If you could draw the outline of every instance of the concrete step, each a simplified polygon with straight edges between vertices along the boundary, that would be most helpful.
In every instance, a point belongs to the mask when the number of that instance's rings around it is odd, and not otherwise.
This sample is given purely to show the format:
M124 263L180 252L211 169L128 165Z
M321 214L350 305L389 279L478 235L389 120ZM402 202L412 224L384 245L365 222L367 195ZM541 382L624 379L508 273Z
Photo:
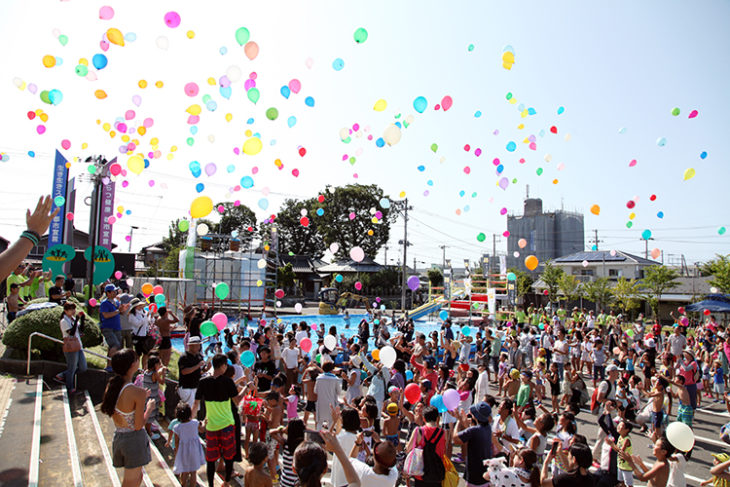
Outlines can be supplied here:
M29 472L32 444L33 426L38 380L35 376L27 379L21 378L3 378L3 390L6 398L1 420L3 426L0 430L0 451L4 453L0 457L0 487L27 487L29 483Z
M39 474L38 481L39 485L80 485L80 472L76 470L78 466L78 456L75 451L70 451L76 448L75 441L71 448L67 433L64 398L65 388L42 392L42 404L40 440ZM72 466L72 458L76 464ZM75 473L77 478L73 479Z

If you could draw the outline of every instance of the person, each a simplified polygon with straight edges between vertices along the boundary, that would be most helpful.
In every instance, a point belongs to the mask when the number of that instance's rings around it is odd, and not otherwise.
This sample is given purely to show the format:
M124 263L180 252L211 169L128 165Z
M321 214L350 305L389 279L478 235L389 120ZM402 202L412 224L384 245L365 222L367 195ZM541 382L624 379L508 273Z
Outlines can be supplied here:
M633 450L631 440L629 435L632 429L631 423L624 420L619 423L617 430L619 437L615 443L608 437L605 442L617 453L624 453L631 457ZM633 487L633 471L628 461L620 456L617 463L617 479L627 487Z
M540 487L540 470L538 464L538 456L531 450L523 447L512 456L511 467L505 468L503 465L504 459L500 458L486 461L490 467L494 466L498 468L488 468L484 475L484 479L490 482L493 487Z
M554 477L549 476L549 472L550 464L555 457L555 449L551 448L543 463L541 471L541 487L594 487L595 481L589 470L592 464L592 453L588 446L581 443L574 443L570 448L567 455L568 463L568 471L565 473L561 473ZM555 442L561 441L556 439Z
M167 371L166 367L162 365L158 356L152 354L147 363L147 367L144 371L142 381L143 387L149 391L149 397L158 398L160 393L160 385L165 385L165 376ZM155 407L152 414L148 418L145 427L152 440L156 440L160 437L159 433L152 433L152 423L156 421L159 414L159 407Z
M600 413L603 409L604 403L609 400L615 400L616 394L616 384L619 374L618 368L614 363L605 368L608 375L608 378L600 382L598 386L598 391L596 399L597 406L595 413ZM601 450L606 436L604 430L599 427L596 442L592 449L594 457L598 459L601 455Z
M25 275L28 274L30 267L20 263L9 275L6 280L6 294L10 295L13 286L18 287L19 293L19 297L22 298L20 290L21 292L24 288L31 285L31 279Z
M41 236L45 233L49 226L51 221L58 213L60 209L58 207L51 213L53 201L50 195L40 197L33 212L26 210L26 223L27 229L21 233L19 239L0 254L0 281L5 280L10 276L14 268L17 272L22 266L22 262L30 252L40 241ZM18 282L9 280L7 283L8 289L13 282Z
M58 304L62 304L65 300L70 294L70 292L64 291L63 287L64 281L64 276L59 274L55 279L55 285L49 289L48 294L49 302Z
M683 333L683 327L679 326L676 326L671 336L669 337L668 342L671 356L674 362L678 362L681 358L683 352L687 344L687 339Z
M478 367L479 374L476 383L474 400L477 402L486 401L487 397L489 394L489 364L486 357L479 362Z
M100 329L108 347L108 357L112 357L117 351L121 349L121 327L120 314L128 309L129 305L121 305L115 300L117 289L113 284L107 284L104 289L106 298L101 304L99 312L100 316ZM107 371L110 371L110 367L107 367Z
M178 361L178 367L180 376L178 388L178 394L181 401L188 403L192 407L195 401L195 396L202 374L210 368L210 363L207 363L200 352L201 346L201 339L197 336L191 336L188 340L185 353L181 355Z
M486 469L483 461L492 458L492 430L490 425L492 412L491 407L485 402L480 402L470 407L468 416L466 410L459 410L459 418L456 429L457 432L453 439L455 445L466 445L466 459L465 480L468 486L484 485L487 481L484 477Z
M159 315L154 324L159 329L162 339L159 345L159 352L162 363L167 367L169 364L172 350L170 326L179 322L178 316L168 311L166 307L163 306L158 308L158 315Z
M333 420L331 412L330 405L336 406L341 392L342 380L333 374L334 362L327 362L322 365L322 369L324 373L318 376L315 381L313 391L316 396L316 429L322 429L325 421L332 425Z
M104 393L101 406L101 412L111 417L115 426L115 431L112 444L113 467L124 468L123 487L132 487L141 485L142 479L142 467L148 464L151 460L151 453L148 436L144 428L147 420L156 408L156 398L150 398L148 392L144 389L133 385L132 378L138 369L139 360L135 352L130 349L123 349L111 357L111 365L114 375L109 380Z
M697 381L700 375L697 363L695 360L693 355L688 351L684 351L682 355L682 360L679 360L677 364L677 374L683 376L685 379L685 387L689 395L689 404L693 409L697 409Z
M362 487L394 487L399 477L399 471L395 468L396 462L396 448L390 441L383 441L375 444L372 450L373 466L367 464L357 458L360 451L365 450L369 457L369 448L364 440L362 431L357 435L357 439L351 452L350 463L355 470L360 480Z
M301 487L322 487L322 479L327 471L327 454L321 446L313 442L308 441L300 444L294 452L294 460L293 469L298 476ZM343 468L348 487L360 487L361 484L358 475L341 446L332 432L322 430L320 434L328 451L332 452L341 463Z
M503 399L498 408L497 415L493 421L492 431L499 444L497 446L500 451L504 454L509 455L519 442L519 431L516 420L512 416L514 405L513 401L508 398Z
M633 456L623 452L618 453L620 457L628 462L632 469L636 479L642 482L647 482L647 487L666 487L670 471L668 458L676 451L666 438L667 437L661 437L654 443L653 452L656 460L650 469L645 465L639 456Z
M182 401L176 406L175 417L178 422L172 429L175 439L175 455L173 468L173 472L180 477L180 482L183 487L197 487L197 470L205 464L205 457L199 437L199 430L200 424L197 420L192 418L192 409L190 405Z
M76 297L75 290L75 282L73 278L73 274L70 272L68 272L64 281L63 290L68 292L70 296Z
M730 471L727 469L730 468L730 455L723 453L713 454L713 462L714 466L710 469L710 473L714 478L710 480L715 480L730 481ZM700 485L705 485L704 482Z
M425 425L414 429L405 451L410 452L415 448L419 448L424 449L427 442L432 445L435 453L439 458L443 457L446 450L446 434L445 430L439 427L439 414L437 409L432 406L423 407L423 419ZM431 478L429 471L425 470L423 476L415 476L413 480L412 487L440 487L443 480L443 469L440 478Z
M216 470L216 463L222 456L225 466L225 481L224 486L228 487L233 471L233 460L235 453L234 422L231 406L231 400L237 405L243 396L237 389L232 379L225 376L228 360L225 354L217 354L212 358L213 374L201 379L196 392L193 408L193 418L197 415L201 402L205 403L206 421L206 470L209 487L213 487Z
M269 473L265 468L267 459L268 451L266 444L259 442L255 442L250 445L249 450L248 465L245 470L244 479L244 484L248 487L272 487L273 483L272 478Z
M71 352L64 352L67 365L67 369L54 377L59 383L65 383L69 393L75 393L74 381L74 377L77 372L84 373L87 369L87 364L84 351L81 349ZM60 322L60 326L63 338L75 338L81 345L81 332L83 331L85 323L85 316L82 312L76 317L76 305L72 302L66 302L63 307L64 311Z
M120 314L121 336L122 348L134 348L133 331L133 327L129 316L132 309L131 302L134 299L139 299L127 293L122 293L118 298L120 303L125 305L129 303L129 307ZM141 354L137 352L139 356Z
M145 303L138 298L134 298L129 303L130 307L127 315L127 319L131 328L132 338L134 349L138 356L141 356L142 368L146 370L149 355L155 344L154 339L149 334L149 317L145 309Z
M259 393L268 392L271 388L271 382L277 372L275 364L271 357L271 351L269 347L265 346L258 349L261 359L255 362L253 369L253 371L257 378L258 382L258 389Z
M6 299L7 311L7 319L8 325L16 318L17 314L20 309L22 305L20 301L20 286L16 283L12 283L9 287L10 292Z
M282 350L281 355L284 363L284 367L287 380L286 386L288 388L297 383L301 353L292 334L289 338L288 347Z
M282 467L280 478L280 487L296 487L297 483L297 477L293 470L293 455L295 450L304 440L305 430L305 426L302 420L298 419L291 419L285 427L280 427L281 432L279 436L281 444ZM334 459L332 469L332 476L333 482L335 473L334 466L338 459Z

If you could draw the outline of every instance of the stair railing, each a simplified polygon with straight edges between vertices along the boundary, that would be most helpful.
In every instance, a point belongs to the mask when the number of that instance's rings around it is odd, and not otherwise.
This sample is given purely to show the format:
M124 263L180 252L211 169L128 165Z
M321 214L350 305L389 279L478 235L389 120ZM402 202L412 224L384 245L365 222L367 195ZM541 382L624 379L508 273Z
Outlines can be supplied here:
M27 366L27 375L30 375L30 371L31 351L32 340L34 336L39 336L57 343L63 344L63 340L58 339L39 332L34 332L30 334L28 341ZM84 352L106 360L108 359L108 357L89 350L84 348L81 348Z

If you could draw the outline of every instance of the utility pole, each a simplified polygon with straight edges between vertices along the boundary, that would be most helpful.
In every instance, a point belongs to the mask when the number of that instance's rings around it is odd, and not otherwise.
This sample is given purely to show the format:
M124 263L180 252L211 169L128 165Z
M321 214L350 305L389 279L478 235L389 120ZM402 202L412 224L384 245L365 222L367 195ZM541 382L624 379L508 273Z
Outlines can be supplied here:
M443 253L442 260L442 273L445 272L446 264L446 250L447 246L445 245L441 245L440 248L441 248Z
M386 245L385 244L384 250L384 254L385 266L389 265L388 264L387 254L388 250L388 246Z
M648 246L649 240L654 240L653 236L648 239L641 239L645 241L645 259L649 260L648 259L649 255L649 251Z
M401 311L405 313L406 307L406 289L407 275L406 277L407 269L407 247L410 245L407 239L407 234L408 212L413 207L409 207L407 198L405 198L403 202L399 202L397 209L402 210L404 219L404 238L398 243L403 245L402 273L401 280Z
M128 252L132 253L131 252L132 244L133 231L139 228L136 226L132 226L130 227L129 238L129 245Z
M598 230L596 229L593 230L594 234L594 238L591 242L593 243L595 247L595 251L599 250L598 245L600 242L604 242L603 241L598 239Z

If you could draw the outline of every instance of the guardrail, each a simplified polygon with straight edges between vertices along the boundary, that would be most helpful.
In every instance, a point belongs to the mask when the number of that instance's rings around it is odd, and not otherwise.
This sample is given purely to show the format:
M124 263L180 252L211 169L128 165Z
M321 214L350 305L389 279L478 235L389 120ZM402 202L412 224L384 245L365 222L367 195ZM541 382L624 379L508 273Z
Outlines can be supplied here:
M63 340L58 339L54 337L49 336L39 332L34 332L30 334L28 341L27 366L27 375L30 375L31 347L33 336L39 336L57 343L63 344ZM108 357L89 350L84 348L82 348L83 352L99 357L107 361Z

